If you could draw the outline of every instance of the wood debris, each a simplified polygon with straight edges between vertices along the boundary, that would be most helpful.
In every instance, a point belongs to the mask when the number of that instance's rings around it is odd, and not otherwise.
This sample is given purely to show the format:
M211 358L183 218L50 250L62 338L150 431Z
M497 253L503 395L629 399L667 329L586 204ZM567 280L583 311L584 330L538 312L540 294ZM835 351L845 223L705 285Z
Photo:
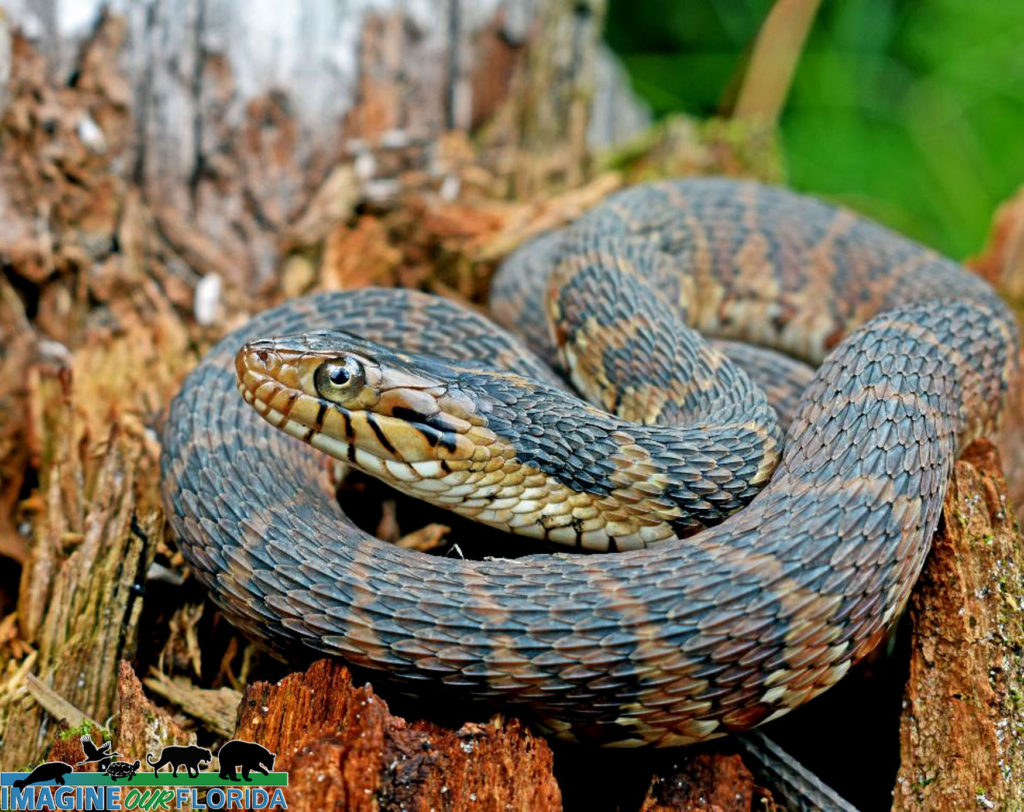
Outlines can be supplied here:
M163 697L193 719L203 724L205 728L221 737L229 738L234 728L241 695L239 691L226 687L211 689L199 688L187 679L181 678L171 679L161 672L153 670L143 683L155 694Z
M497 716L482 724L467 724L456 731L427 722L408 722L391 714L386 703L369 686L355 687L347 669L333 661L320 660L304 672L293 673L276 685L258 682L247 687L235 738L258 741L277 755L275 769L289 771L290 808L302 810L343 809L516 809L559 810L561 793L552 773L552 753L544 739L530 732L522 723Z
M894 791L894 809L933 810L957 808L1017 809L1024 806L1024 617L1020 607L1024 589L1024 543L1000 470L998 455L987 441L974 443L956 464L944 507L942 526L936 534L926 568L910 599L913 645L900 729L901 763Z

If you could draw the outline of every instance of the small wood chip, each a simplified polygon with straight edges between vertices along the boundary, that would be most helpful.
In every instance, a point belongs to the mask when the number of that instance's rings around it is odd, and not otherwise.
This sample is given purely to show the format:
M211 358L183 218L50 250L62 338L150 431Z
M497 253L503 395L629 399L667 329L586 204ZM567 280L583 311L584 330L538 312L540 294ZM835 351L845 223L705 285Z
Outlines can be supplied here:
M437 523L431 523L415 531L405 535L396 542L397 546L407 549L425 552L438 548L444 544L445 539L452 529L448 526Z

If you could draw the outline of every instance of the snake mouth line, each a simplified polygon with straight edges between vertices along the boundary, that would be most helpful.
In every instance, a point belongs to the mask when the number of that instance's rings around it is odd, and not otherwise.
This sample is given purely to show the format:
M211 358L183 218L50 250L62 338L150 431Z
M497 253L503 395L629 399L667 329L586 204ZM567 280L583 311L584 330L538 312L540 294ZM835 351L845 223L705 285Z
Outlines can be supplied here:
M264 385L253 387L251 377L240 380L237 386L244 400L267 422L288 435L420 499L509 533L592 551L621 551L639 549L672 537L671 527L659 520L616 523L595 508L590 494L575 492L543 472L510 460L500 469L474 466L472 461L455 459L405 460L383 456L401 453L395 442L388 441L386 429L381 428L371 412L352 412L333 405L325 414L340 414L347 434L334 437L314 425L324 422L324 412L316 405L317 421L312 425L307 421L316 400L302 393L289 392L287 398L278 394L274 386L265 389L274 393L263 399ZM305 415L306 419L295 419L296 412ZM376 449L362 447L376 442Z
M448 485L436 479L444 474L442 460L407 461L399 459L388 459L356 444L330 435L273 407L240 383L238 387L243 398L266 421L290 436L302 441L334 458L345 461L370 474L387 481L415 484L418 490L439 492L447 489ZM377 440L396 454L401 454L381 433ZM346 412L347 426L353 423L352 412Z
M552 489L565 486L554 485L538 470L528 475L542 484L512 496L504 495L505 490L497 483L491 486L478 484L470 471L444 460L430 460L407 462L382 458L351 443L316 430L278 410L240 383L238 388L244 399L267 422L287 434L334 458L346 461L362 471L435 505L452 510L482 523L511 533L561 544L575 544L578 548L602 551L610 549L638 549L647 546L647 541L657 541L665 534L644 528L637 538L610 539L604 527L590 527L591 521L585 521L571 515L554 515L539 506Z
M337 342L324 348L324 333L249 342L236 356L237 381L243 397L266 421L287 434L421 499L507 532L595 551L633 550L695 532L703 522L726 516L728 501L736 498L711 481L702 482L682 463L679 472L658 469L651 452L667 446L652 434L648 448L618 418L588 407L589 431L566 439L562 424L550 417L571 408L561 391L540 390L536 383L505 372L460 367L456 361L378 353L366 342L336 333ZM750 467L744 455L734 455L729 464ZM755 424L748 433L765 443ZM764 478L751 469L756 484Z

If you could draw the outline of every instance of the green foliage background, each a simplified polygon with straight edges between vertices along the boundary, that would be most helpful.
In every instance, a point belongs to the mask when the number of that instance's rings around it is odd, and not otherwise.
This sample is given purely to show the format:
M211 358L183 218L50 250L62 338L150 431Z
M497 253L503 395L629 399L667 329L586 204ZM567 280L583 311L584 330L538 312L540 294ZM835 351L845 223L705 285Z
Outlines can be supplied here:
M791 186L840 201L951 255L964 258L982 247L994 208L1024 183L1024 0L823 0L801 60L781 123L781 135ZM770 0L610 0L605 39L624 61L635 90L660 117L675 111L707 117L723 110L734 95L748 50L771 4Z

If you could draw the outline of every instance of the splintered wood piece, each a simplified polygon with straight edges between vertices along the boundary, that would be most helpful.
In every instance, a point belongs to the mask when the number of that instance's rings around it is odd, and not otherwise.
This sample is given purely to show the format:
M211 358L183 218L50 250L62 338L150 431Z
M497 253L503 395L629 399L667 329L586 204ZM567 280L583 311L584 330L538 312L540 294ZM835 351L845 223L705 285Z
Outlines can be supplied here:
M161 696L181 709L183 713L201 722L203 726L215 733L226 738L230 737L235 725L237 710L241 696L240 692L228 687L213 689L200 688L181 678L172 679L153 669L150 676L145 679L145 686L155 694Z
M139 680L130 664L122 660L118 673L118 735L116 740L117 750L122 753L122 759L127 761L144 760L147 753L158 753L162 747L169 745L181 745L196 744L195 732L186 732L175 718L147 697Z
M60 708L76 707L84 718L103 723L111 715L118 689L117 665L122 658L134 655L142 603L137 585L142 582L164 524L151 512L137 513L135 470L140 466L140 448L115 427L111 432L90 489L88 506L76 505L70 494L80 494L73 484L84 479L81 462L68 443L59 444L54 466L48 477L45 520L25 569L19 609L23 635L37 645L37 689L26 691L35 701L11 701L6 719L8 729L24 732L4 741L4 764L36 763L47 746L48 716L54 714L77 727L84 719L65 715ZM73 551L65 555L64 544L74 545Z
M561 795L552 773L552 753L546 741L530 732L521 722L496 716L483 724L467 723L456 731L425 722L411 723L393 715L369 685L356 688L346 667L321 659L303 673L293 673L275 685L255 682L246 689L235 738L255 741L277 754L275 769L289 771L288 808L295 810L351 809L459 810L466 809L554 810L561 808Z
M711 809L722 812L747 812L754 807L755 798L760 797L752 776L739 755L726 755L714 753L702 753L685 759L670 771L653 776L646 796L641 807L641 812L666 812L683 809ZM768 811L771 806L758 807Z
M924 572L909 602L913 629L912 654L900 728L901 763L894 791L895 810L981 809L1018 809L1024 807L1024 701L1024 656L1024 616L1019 605L1024 593L1024 540L1018 529L994 447L984 441L973 444L956 465L945 502L943 518Z

